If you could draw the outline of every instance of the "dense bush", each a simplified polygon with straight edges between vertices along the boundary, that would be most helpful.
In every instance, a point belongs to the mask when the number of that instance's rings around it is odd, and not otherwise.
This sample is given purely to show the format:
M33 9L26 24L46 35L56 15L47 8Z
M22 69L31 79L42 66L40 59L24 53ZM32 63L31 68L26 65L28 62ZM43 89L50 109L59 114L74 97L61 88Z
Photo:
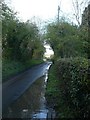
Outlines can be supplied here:
M56 111L57 113L58 111L58 117L63 118L61 117L68 118L76 117L80 118L89 117L90 109L89 102L90 98L89 91L90 90L89 86L90 84L88 76L88 66L89 68L88 60L84 58L80 57L78 58L64 58L57 61L54 66L54 73L53 75L55 76L53 80L53 85L54 83L53 89L55 88L54 86L56 85L55 81L57 81L57 89L58 90L54 91L53 95L48 92L47 92L46 96L48 96L49 100L54 98L55 100L53 101L56 103L54 107ZM47 87L50 89L51 86L49 84L51 80L50 78L48 82L49 82ZM56 99L55 97L56 93L57 94ZM58 99L57 97L58 95Z

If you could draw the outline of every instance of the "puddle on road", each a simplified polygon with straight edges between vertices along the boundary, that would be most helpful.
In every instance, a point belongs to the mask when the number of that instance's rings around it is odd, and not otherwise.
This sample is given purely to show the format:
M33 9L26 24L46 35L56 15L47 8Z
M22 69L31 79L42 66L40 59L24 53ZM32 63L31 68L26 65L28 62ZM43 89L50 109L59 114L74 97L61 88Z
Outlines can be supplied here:
M43 118L47 118L48 114L51 114L49 110L48 110L46 106L45 91L47 81L48 75L46 72L46 75L39 79L34 82L30 87L21 97L8 107L4 114L3 113L3 118L32 118L30 119L39 118L37 119Z

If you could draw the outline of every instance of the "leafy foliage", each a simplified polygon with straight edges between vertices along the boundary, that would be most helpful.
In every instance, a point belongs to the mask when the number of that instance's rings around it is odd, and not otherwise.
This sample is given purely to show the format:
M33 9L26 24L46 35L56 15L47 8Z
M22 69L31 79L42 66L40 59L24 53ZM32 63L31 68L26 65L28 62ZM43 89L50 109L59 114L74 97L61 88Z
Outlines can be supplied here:
M89 85L90 87L90 82L88 77L89 71L88 66L89 68L88 60L84 58L80 57L76 57L78 58L67 58L59 59L59 60L54 63L56 64L52 67L52 71L49 75L50 78L49 79L47 87L46 97L49 104L49 105L55 109L58 117L61 118L88 118L90 114L90 108L89 104L90 96L90 90ZM53 103L52 101L53 99Z
M25 61L29 59L32 59L34 52L35 50L36 52L36 49L40 47L40 48L43 54L43 46L40 40L39 30L38 29L35 23L31 23L30 21L25 22L27 23L21 22L16 18L16 17L14 12L9 8L8 7L6 4L3 4L2 8L3 12L3 17L2 24L3 28L2 32L3 31L2 35L3 41L2 48L3 46L3 57L8 57L14 59L19 59L19 60L21 59ZM39 53L39 51L41 55L42 55L40 51L39 49L37 52L38 55ZM38 56L41 58L43 56Z
M54 50L56 56L58 57L58 56L63 58L64 57L73 57L80 56L84 56L86 57L87 55L84 49L84 48L87 43L85 39L85 35L84 37L83 35L81 39L81 34L80 29L75 26L72 25L66 22L61 22L59 25L56 23L49 24L47 27L47 35L46 33L47 42L49 42ZM86 32L85 32L86 34L88 33Z
M41 59L42 61L44 51L43 42L42 43L40 36L41 38L39 30L36 24L31 22L28 20L27 22L23 22L19 21L20 20L16 17L16 13L14 13L12 9L10 9L3 1L2 8L2 48L3 52L2 50L3 61L5 58L7 62L9 60L13 61L24 62L24 64L30 63L27 61L31 61L36 59L40 61ZM6 74L8 73L3 72Z

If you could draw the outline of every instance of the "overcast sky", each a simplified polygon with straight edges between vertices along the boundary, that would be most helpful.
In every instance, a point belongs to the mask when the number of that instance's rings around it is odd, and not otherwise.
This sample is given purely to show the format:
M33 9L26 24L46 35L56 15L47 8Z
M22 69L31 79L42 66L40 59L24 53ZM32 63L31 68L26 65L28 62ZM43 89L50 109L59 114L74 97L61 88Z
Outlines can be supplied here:
M72 4L72 0L6 0L4 1L9 1L9 2L14 10L18 12L18 16L24 21L25 21L32 18L34 16L39 18L43 20L50 20L55 18L56 16L57 18L58 10L57 12L58 6L59 5L61 10L60 15L61 16L63 15L69 17L67 18L71 18L71 22L72 20L75 21L72 16L73 12Z

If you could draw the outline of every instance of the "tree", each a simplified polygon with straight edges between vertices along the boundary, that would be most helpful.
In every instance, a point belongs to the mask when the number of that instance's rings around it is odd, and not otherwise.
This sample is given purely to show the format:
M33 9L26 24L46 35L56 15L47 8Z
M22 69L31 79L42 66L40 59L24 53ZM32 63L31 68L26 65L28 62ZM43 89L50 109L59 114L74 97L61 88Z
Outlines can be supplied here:
M84 55L83 42L81 40L79 33L79 28L78 30L77 26L74 26L66 22L60 22L59 26L57 23L55 23L49 24L47 27L47 32L46 36L47 40L51 45L52 49L53 48L55 55L55 56L60 57L73 57L77 56L81 55L80 56Z
M14 13L4 2L2 8L3 12L2 16L3 18L2 23L3 27L2 38L3 42L2 46L3 50L3 57L10 58L10 59L14 59L18 60L25 61L32 59L37 48L37 50L38 52L36 53L42 55L41 52L42 51L43 54L43 47L42 43L40 39L40 33L38 28L36 24L29 21L29 20L26 22L21 22L17 19L16 14L17 13ZM39 47L41 50L38 50ZM38 56L38 57L42 58L39 56Z
M76 19L78 26L82 25L81 24L82 13L85 8L86 4L88 4L88 0L72 0L73 7L74 13L74 15Z
M83 12L82 17L81 28L83 39L86 41L84 42L88 44L85 44L85 49L88 55L89 60L90 58L90 34L89 36L90 30L90 2Z
M8 41L10 39L11 40L13 32L14 32L15 28L16 25L18 21L17 20L15 15L17 14L15 13L4 3L2 3L2 13L3 11L2 16L2 39L3 43L2 41L3 56L7 56L9 55L5 55L10 52L9 49L10 49L8 45ZM11 37L8 39L9 35ZM8 52L6 52L7 49Z

